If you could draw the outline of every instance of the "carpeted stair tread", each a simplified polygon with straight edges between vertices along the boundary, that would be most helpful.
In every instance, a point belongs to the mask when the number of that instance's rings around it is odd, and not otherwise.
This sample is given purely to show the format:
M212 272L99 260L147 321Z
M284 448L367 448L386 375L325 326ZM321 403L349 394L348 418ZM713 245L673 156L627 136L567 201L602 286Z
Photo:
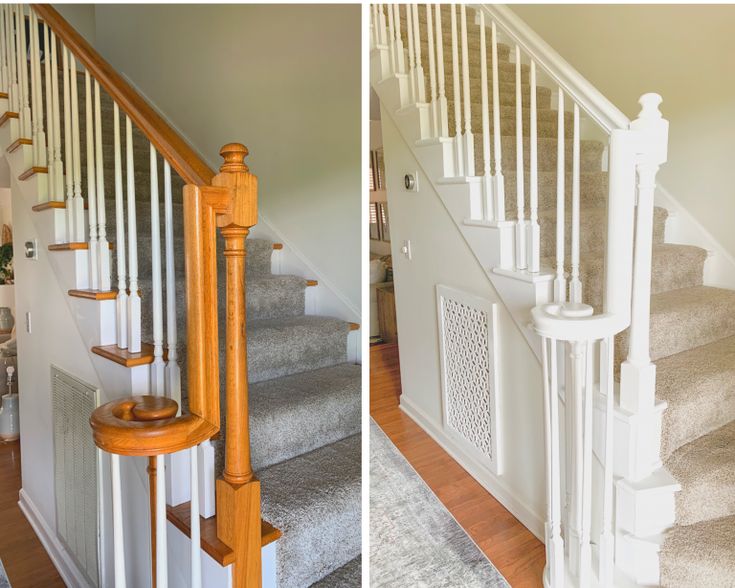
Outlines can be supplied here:
M280 588L301 588L318 581L357 557L361 550L361 435L355 435L259 471L257 475L261 482L262 496L262 516L283 532L276 551L278 584Z
M735 336L733 336L656 361L656 395L659 400L666 401L668 405L663 415L661 455L664 459L680 447L735 420Z
M580 172L580 206L586 208L604 206L607 200L608 188L608 173L600 171ZM556 171L538 171L538 210L556 209L557 200ZM516 199L517 187L515 165L513 168L504 172L506 219L517 219L517 203ZM568 171L565 175L565 210L571 210L572 200L572 173ZM528 221L530 208L529 194L530 184L530 175L527 168L524 172L525 217Z
M499 103L504 106L515 108L516 100L516 87L515 82L499 82L498 86L499 94ZM480 79L471 79L469 85L470 89L469 93L472 113L482 113L482 84ZM536 107L538 112L551 110L551 89L541 86L537 86L536 97ZM453 84L448 81L445 90L445 96L451 107L448 112L454 112L455 106ZM522 103L523 108L530 108L530 85L525 83L521 85ZM492 109L492 98L493 86L492 81L488 79L488 100L489 108ZM464 121L464 102L461 96L460 102L461 116ZM427 101L430 100L431 95L427 93Z
M250 386L250 411L252 456L254 469L261 469L358 433L360 429L361 388L361 365L345 363L334 366L260 382Z
M249 379L252 383L300 372L312 370L346 362L347 343L347 335L349 331L349 323L336 318L306 315L301 316L270 320L256 320L248 322L248 368ZM224 348L220 352L222 362Z
M681 485L682 489L676 496L676 524L681 525L690 525L706 520L735 515L735 420L726 425L679 448L666 459L664 464Z
M660 554L661 570L661 585L666 588L735 588L735 519L734 515L686 526L676 526L667 532Z
M271 319L282 317L303 315L305 308L305 289L307 285L307 280L298 276L289 275L255 274L248 278L247 283L246 305L248 320Z
M273 252L273 242L269 240L249 237L246 241L247 250L246 267L247 277L257 274L261 274L266 275L271 273L271 259Z
M688 287L652 295L651 300L650 341L650 353L652 361L735 335L735 291L705 286ZM627 358L629 329L617 336L615 354L617 358Z
M319 581L313 584L311 588L359 588L362 584L361 580L362 572L361 557L357 557Z

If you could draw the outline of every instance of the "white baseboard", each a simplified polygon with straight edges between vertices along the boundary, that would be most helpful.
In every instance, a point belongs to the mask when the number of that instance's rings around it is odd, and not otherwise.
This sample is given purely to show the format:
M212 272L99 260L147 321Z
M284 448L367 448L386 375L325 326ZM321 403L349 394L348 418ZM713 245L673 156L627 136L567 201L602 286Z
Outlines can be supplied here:
M451 438L438 427L433 422L425 413L402 394L399 407L409 416L476 480L514 516L541 541L544 542L544 519L536 513L526 504L513 495L512 491L506 487L500 478L492 473L484 466L462 451Z
M49 526L33 503L28 495L22 488L19 494L20 498L18 505L38 537L65 584L75 588L93 588Z

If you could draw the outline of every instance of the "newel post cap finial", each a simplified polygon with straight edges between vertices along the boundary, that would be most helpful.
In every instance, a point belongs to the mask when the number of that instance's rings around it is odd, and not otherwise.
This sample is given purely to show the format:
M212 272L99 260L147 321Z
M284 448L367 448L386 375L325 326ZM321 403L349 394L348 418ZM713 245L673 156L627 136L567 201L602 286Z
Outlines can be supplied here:
M659 108L660 104L663 102L663 98L658 93L646 93L639 98L639 103L641 107L641 111L639 114L639 118L662 118L663 116Z
M655 166L659 166L667 161L668 134L669 122L664 118L658 106L664 101L658 93L646 93L640 97L639 102L641 110L637 118L631 122L630 129L637 132L640 137L638 145L639 163L644 163Z
M220 172L224 173L228 172L232 173L237 172L246 172L249 170L248 166L244 163L244 159L249 153L247 147L239 143L229 143L222 146L219 153L223 157L224 161L220 168Z

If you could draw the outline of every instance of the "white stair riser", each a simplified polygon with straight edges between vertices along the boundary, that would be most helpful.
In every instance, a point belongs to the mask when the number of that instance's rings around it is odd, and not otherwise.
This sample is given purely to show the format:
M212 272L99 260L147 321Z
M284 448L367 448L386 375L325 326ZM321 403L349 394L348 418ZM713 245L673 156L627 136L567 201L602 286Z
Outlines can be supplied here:
M659 555L660 546L657 542L638 539L626 533L616 533L616 565L636 582L641 585L652 586L658 586L660 578L660 559Z

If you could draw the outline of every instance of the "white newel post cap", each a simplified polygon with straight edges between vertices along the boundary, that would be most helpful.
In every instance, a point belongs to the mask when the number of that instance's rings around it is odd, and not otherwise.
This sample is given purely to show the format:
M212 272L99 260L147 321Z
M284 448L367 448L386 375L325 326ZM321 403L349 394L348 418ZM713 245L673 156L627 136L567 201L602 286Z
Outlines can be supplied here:
M639 133L641 137L639 152L647 164L660 165L667 161L668 134L669 122L664 118L658 106L664 101L658 93L646 93L640 97L639 102L641 110L638 116L630 125L630 129Z

